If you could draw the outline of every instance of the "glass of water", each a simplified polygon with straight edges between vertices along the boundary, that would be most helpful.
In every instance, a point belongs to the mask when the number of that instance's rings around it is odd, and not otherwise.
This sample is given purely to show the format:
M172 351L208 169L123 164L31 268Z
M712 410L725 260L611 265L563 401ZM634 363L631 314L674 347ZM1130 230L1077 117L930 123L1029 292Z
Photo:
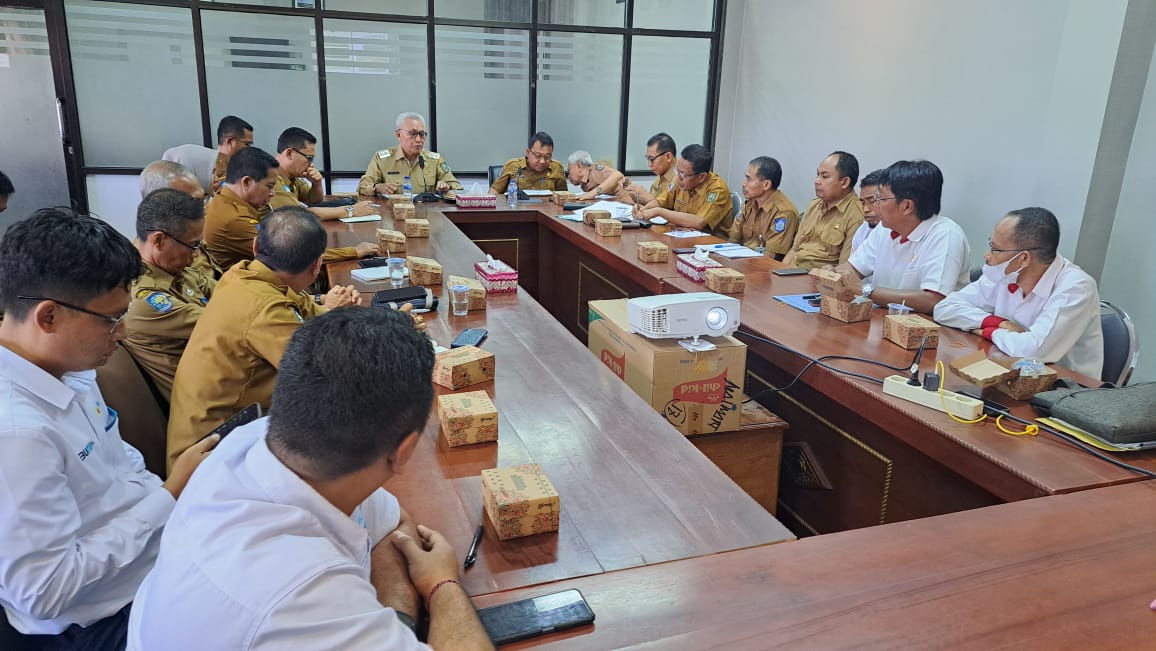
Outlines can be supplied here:
M469 287L465 285L452 285L451 291L452 314L455 316L464 316L468 314L469 294Z
M404 284L406 268L405 267L406 260L403 258L387 258L387 264L389 271L389 276L391 287L398 288Z

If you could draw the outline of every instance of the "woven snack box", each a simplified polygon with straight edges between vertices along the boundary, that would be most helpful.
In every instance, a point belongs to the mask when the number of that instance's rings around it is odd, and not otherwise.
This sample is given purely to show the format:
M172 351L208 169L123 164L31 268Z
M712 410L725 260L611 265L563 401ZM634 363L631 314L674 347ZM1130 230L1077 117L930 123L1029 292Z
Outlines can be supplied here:
M403 194L392 194L384 196L392 210L397 204L404 203L412 203L412 199Z
M583 222L587 225L593 226L598 219L612 219L613 217L609 211L605 210L590 210L588 209L583 211Z
M670 252L670 248L664 243L652 241L637 242L637 254L639 259L645 262L652 263L668 262Z
M436 355L433 379L438 385L455 390L494 379L495 369L495 357L491 352L472 346L461 346Z
M841 274L828 270L815 268L808 273L818 280L821 296L828 297L841 301L851 301L858 297L855 291L847 287Z
M481 476L484 508L491 522L495 525L499 539L504 540L536 534L559 531L560 503L558 493L537 464L527 464L513 467L483 470Z
M723 267L711 268L705 270L705 286L712 291L723 294L732 294L743 293L745 289L745 275L738 271L730 268Z
M926 347L931 348L937 347L938 343L940 326L924 317L916 315L888 315L884 318L883 331L884 338L908 350L919 348L924 337L927 337Z
M870 320L873 306L872 301L856 299L850 301L840 300L827 295L822 295L820 299L820 313L844 322L849 323Z
M616 219L597 219L595 222L595 231L597 235L604 237L612 237L621 236L622 230L622 223Z
M486 310L486 290L480 281L473 278L461 277L463 276L450 275L449 282L449 286L458 285L464 285L469 287L468 298L468 310Z
M576 196L575 193L567 191L555 191L552 196L552 202L557 205L561 206L569 202L573 202Z
M434 259L414 256L407 256L407 265L410 271L410 281L411 285L420 285L424 286L435 285L441 285L443 282L443 269L441 264Z
M488 255L485 262L476 262L474 266L475 276L482 284L487 293L507 293L516 292L518 287L518 271L507 264Z
M679 254L676 258L676 269L682 275L697 282L705 282L705 273L707 269L723 267L720 263L711 259L699 260L695 259L692 254Z
M1044 365L1039 373L1024 375L1015 365L1023 359L1018 357L989 359L982 350L951 360L949 365L952 370L962 377L982 388L995 387L996 390L1017 400L1028 400L1036 394L1051 387L1057 376L1056 370Z
M396 221L397 220L402 220L414 218L416 214L416 209L413 203L409 202L400 202L392 205L392 213Z
M485 390L459 393L438 395L438 415L442 433L450 447L455 447L483 442L496 441L498 437L498 417L496 407Z
M382 254L402 252L406 250L406 236L402 233L398 231L387 229L376 229L379 248Z
M428 219L409 218L404 220L404 233L407 238L428 238L430 226Z

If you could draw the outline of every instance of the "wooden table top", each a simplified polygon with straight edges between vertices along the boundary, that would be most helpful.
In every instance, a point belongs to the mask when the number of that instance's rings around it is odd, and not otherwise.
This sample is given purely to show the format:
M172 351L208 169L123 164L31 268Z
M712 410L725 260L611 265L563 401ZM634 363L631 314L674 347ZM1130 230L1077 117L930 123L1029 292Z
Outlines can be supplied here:
M598 649L637 648L654 649L895 648L1053 649L1151 649L1156 642L1156 614L1147 607L1156 596L1156 576L1151 555L1156 545L1156 482L1142 482L1012 503L946 515L814 537L783 545L757 548L565 581L473 599L479 608L572 588L581 590L597 616L594 625L519 643L502 648Z
M442 532L463 558L483 509L479 474L483 469L534 462L540 465L561 494L561 531L502 542L489 529L479 549L477 564L463 576L467 593L476 594L789 540L794 536L747 495L582 346L526 292L488 295L488 310L452 317L446 288L440 286L442 309L425 315L431 337L445 346L465 327L486 327L490 335L482 346L496 355L496 380L468 388L488 391L499 409L500 442L449 448L441 437L435 409L412 458L388 487L417 520ZM443 266L447 284L449 273L473 277L473 263L484 256L439 210L421 210L430 223L430 238L409 238L407 254L437 259ZM356 224L326 223L332 246L374 240L375 228L391 228L391 216L382 221ZM331 282L348 283L356 261L328 265ZM388 288L388 283L352 283L365 292Z

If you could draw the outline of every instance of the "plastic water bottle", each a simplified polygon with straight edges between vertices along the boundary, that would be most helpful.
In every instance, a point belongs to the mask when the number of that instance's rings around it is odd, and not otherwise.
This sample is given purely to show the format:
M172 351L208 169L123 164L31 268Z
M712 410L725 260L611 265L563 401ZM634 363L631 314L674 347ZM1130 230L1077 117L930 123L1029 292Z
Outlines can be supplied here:
M412 199L413 195L413 187L410 176L405 176L402 187L405 197Z
M518 188L517 177L511 177L508 185L507 194L507 204L509 208L516 208L518 204Z

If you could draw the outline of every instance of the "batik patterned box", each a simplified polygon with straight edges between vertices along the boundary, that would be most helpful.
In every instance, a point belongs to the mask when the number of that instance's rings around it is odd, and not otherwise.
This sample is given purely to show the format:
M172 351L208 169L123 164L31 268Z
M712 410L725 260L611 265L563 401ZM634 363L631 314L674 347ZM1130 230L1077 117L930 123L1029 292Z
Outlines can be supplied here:
M940 326L924 317L916 315L888 315L884 318L883 337L909 350L919 348L924 337L927 337L926 348L935 348L938 344Z
M396 221L414 218L416 214L416 209L414 204L410 202L399 202L392 205L392 213Z
M616 219L597 219L595 222L595 231L597 235L604 237L614 237L621 236L622 232L622 223Z
M468 310L486 310L486 290L482 283L477 279L454 275L450 275L449 280L449 286L458 285L464 285L469 287L468 298Z
M645 262L652 263L668 262L671 249L664 243L652 241L637 242L637 254L639 259Z
M738 271L730 268L723 267L706 269L705 274L705 286L712 291L723 294L732 294L743 293L745 289L745 275Z
M388 255L406 250L406 236L401 232L388 229L377 229L377 238L380 251L380 255Z
M491 352L472 346L461 346L436 355L433 376L435 384L454 390L495 379L495 357Z
M406 237L419 238L429 238L429 223L428 219L410 218L404 219L404 233Z
M407 256L407 265L410 271L410 281L411 285L419 285L423 286L440 285L443 283L443 269L441 264L434 259L414 256Z
M496 441L498 437L498 418L496 406L485 391L473 391L460 393L438 395L438 415L442 432L450 448L484 442Z
M825 315L847 323L863 321L871 319L872 301L855 299L850 301L840 300L827 295L821 295L820 312Z
M482 284L487 293L505 293L516 292L518 287L518 271L502 261L490 258L486 261L476 262L474 266L475 276Z
M556 490L537 464L528 464L514 467L483 470L481 474L484 508L491 522L495 525L499 539L505 540L542 533L558 531L560 519L560 500Z

